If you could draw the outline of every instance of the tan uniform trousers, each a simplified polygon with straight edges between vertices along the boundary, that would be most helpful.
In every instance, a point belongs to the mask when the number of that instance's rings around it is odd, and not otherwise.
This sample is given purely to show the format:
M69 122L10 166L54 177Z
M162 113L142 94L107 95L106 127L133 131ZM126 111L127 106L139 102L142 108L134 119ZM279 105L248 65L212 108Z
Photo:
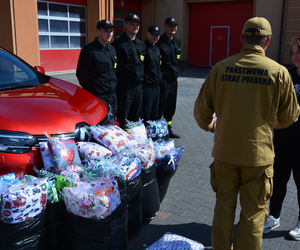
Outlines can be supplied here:
M212 231L212 242L213 250L231 250L232 240L234 229L234 222L238 193L239 193L241 206L240 219L237 225L235 237L233 244L233 250L260 250L262 246L262 240L264 221L268 214L268 200L272 194L273 184L273 164L265 166L257 167L242 166L230 164L215 160L210 167L211 175L211 185L216 194L216 202L214 211L214 215Z

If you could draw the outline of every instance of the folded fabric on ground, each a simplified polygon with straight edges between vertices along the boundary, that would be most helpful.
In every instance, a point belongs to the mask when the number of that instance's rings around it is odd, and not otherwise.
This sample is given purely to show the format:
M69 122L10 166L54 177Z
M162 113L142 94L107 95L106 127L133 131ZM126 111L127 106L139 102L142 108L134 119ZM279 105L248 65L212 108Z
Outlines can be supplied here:
M168 232L167 233L163 235L160 239L153 244L144 250L155 250L159 249L170 250L180 249L181 250L203 250L206 248L200 243L192 240L182 236Z

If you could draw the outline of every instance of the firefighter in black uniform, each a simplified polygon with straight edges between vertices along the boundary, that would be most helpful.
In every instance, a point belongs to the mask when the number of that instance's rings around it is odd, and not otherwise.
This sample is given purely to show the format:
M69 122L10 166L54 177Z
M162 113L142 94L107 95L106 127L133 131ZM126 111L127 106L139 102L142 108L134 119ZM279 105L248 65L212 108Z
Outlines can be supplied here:
M161 62L160 51L156 43L160 37L160 29L158 25L154 24L149 27L146 36L145 44L146 46L146 53L144 61L144 75L143 90L142 113L142 118L145 122L149 120L153 121L158 119L159 97L160 93L160 89L159 85L162 79L162 73L160 63Z
M96 30L98 37L96 37L94 41L85 46L81 51L78 62L76 73L79 82L82 87L107 103L111 105L114 115L116 115L117 109L117 98L116 93L117 79L116 75L117 59L117 54L115 48L109 44L113 34L113 29L115 26L111 24L109 20L102 20L97 23L97 28Z
M144 43L137 38L136 37L140 27L140 19L138 15L131 13L126 16L125 25L126 32L120 37L115 40L112 44L115 48L117 52L118 60L117 78L118 80L117 88L118 106L117 119L121 128L123 128L126 124L126 119L130 121L138 121L141 116L142 104L142 94L143 88L142 84L144 75L144 65L145 47Z
M177 80L179 74L178 63L178 59L180 59L181 51L181 44L179 40L174 36L176 33L178 24L176 20L172 17L168 17L165 21L164 28L165 32L161 37L157 44L160 48L162 59L162 66L163 80L161 81L160 88L159 113L159 118L163 116L166 120L168 125L169 133L169 138L180 138L180 136L174 133L171 126L172 121L172 117L174 116L176 108L177 94L178 83Z

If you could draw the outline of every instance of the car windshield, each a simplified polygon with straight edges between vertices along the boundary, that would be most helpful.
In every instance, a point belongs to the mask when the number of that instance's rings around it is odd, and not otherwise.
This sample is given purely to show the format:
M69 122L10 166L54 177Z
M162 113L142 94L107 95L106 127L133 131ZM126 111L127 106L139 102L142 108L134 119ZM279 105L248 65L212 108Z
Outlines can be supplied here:
M0 90L9 89L38 86L41 85L41 77L38 77L38 74L29 66L21 60L9 53L1 49L0 50Z

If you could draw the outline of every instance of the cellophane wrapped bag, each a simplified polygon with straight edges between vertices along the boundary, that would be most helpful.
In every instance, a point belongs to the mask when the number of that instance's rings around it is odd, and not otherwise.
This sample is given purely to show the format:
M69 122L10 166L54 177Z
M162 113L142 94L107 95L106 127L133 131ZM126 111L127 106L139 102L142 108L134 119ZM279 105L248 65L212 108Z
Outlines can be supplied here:
M5 223L12 224L19 223L34 217L40 213L45 210L47 201L47 187L48 185L47 178L42 179L31 176L26 175L22 181L14 185L10 186L4 191L1 194L1 221Z
M139 146L136 140L134 140L132 136L131 136L119 127L115 125L109 125L107 126L94 126L91 131L91 133L94 139L107 148L114 154L115 154L119 153L127 148Z
M127 121L127 127L126 131L130 132L129 133L133 138L133 139L137 141L139 145L146 143L147 137L147 132L144 124L141 119L139 122L137 122Z
M184 146L179 146L181 147L176 147L166 152L164 156L160 159L160 161L156 163L156 167L162 169L167 170L171 169L175 170L175 169L179 162L181 158L184 151Z
M149 124L146 128L147 132L147 136L153 139L154 140L158 139L162 139L168 136L169 132L168 131L168 126L166 121L165 118L160 119L155 121L147 121L148 125Z
M100 161L105 159L111 156L112 154L112 152L110 150L103 146L97 143L93 142L84 142L78 141L80 142L76 142L76 145L80 155L83 159L95 160Z
M155 160L155 151L153 142L151 138L148 138L145 142L145 143L136 148L136 153L139 157L141 161L141 169L144 170L148 170L154 164Z
M57 171L64 170L70 165L75 164L81 165L81 160L74 140L66 140L48 137L48 142L47 140L49 150L53 158L55 170Z
M66 206L67 211L71 213L85 218L98 219L102 219L108 217L116 208L121 202L119 190L117 181L115 179L103 177L92 187L70 187L64 188L64 199Z
M166 155L166 153L175 147L174 140L170 140L166 141L162 140L159 140L154 142L155 156L155 161L158 162Z

